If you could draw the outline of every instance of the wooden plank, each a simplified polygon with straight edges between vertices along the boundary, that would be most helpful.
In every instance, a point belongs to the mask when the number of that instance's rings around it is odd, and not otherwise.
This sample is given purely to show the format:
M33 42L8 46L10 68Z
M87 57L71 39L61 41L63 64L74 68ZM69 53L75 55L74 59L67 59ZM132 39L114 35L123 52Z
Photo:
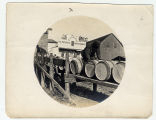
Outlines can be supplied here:
M68 95L64 89L52 78L41 66L36 62L37 66L43 71L41 72L44 72L47 77L52 81L53 81L53 82L58 89L59 89L61 93L65 95L66 97L70 99L69 95Z
M94 79L88 78L83 76L77 75L73 75L75 78L85 81L91 82L96 84L103 85L108 87L117 88L118 86L118 84L108 82L104 81L102 81Z
M69 82L69 83L73 83L76 82L76 78L72 75L74 74L69 74L67 78L65 77L66 80L64 80ZM64 76L66 76L66 73L64 73ZM67 79L68 79L69 80L67 80Z

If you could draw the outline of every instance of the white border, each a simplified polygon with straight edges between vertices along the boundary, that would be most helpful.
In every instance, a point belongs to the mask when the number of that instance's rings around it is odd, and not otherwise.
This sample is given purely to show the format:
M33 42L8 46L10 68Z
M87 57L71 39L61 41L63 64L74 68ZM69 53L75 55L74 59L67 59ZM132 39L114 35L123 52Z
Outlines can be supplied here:
M5 112L5 60L6 54L5 56L6 40L6 6L7 2L74 2L91 3L98 3L121 4L153 4L154 6L155 8L156 3L156 0L0 0L0 120L8 120L12 119L8 117ZM156 55L155 56L156 50L156 34L155 27L156 29L156 24L154 24L154 35L153 56L153 75L153 89L153 113L151 117L147 119L151 120L155 120L156 118L156 82L156 70L154 67L155 65L156 67L156 62L155 63L154 61L156 61ZM156 13L156 9L154 8L154 20L155 20ZM29 119L24 119L24 118L20 120L31 120ZM109 120L116 120L116 118L113 118ZM36 119L38 120L42 120L47 118L42 118L44 119ZM83 120L86 118L80 118ZM105 119L109 119L107 118L102 118ZM57 118L53 118L54 120ZM124 119L120 119L118 120L122 120ZM13 119L16 120L18 119ZM33 117L32 119L34 119ZM69 119L68 117L67 119ZM72 119L74 119L73 117ZM96 119L98 119L97 117Z

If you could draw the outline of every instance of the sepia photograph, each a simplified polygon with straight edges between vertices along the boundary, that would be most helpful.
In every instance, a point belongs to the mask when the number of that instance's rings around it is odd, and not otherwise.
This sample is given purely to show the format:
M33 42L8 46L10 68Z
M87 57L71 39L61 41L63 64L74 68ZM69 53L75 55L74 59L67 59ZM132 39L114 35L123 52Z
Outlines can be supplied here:
M61 103L72 106L77 107L82 107L91 106L101 102L108 98L117 88L121 81L124 72L126 60L123 45L114 34L109 27L97 19L85 16L74 16L72 17L66 18L57 22L45 31L41 37L41 38L36 46L36 49L34 55L34 70L39 83L46 93L54 99Z
M152 115L153 109L153 52L154 20L154 5L136 5L104 4L74 3L8 3L6 7L6 75L5 86L5 107L6 115L11 118L148 118Z

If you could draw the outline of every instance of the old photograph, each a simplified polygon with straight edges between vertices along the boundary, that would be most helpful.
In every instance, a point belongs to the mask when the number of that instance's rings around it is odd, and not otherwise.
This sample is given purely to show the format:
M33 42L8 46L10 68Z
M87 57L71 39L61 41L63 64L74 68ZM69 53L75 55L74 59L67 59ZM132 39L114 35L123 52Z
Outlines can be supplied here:
M131 5L109 4L70 3L7 3L6 28L6 65L5 98L5 110L8 117L15 118L147 118L152 115L153 97L153 41L154 11L152 5Z
M34 70L38 79L39 83L46 93L59 102L72 106L79 107L84 107L94 105L103 101L111 95L121 82L125 67L126 60L124 51L124 47L122 43L118 39L111 30L108 25L106 25L99 20L85 16L75 16L66 18L57 22L49 28L44 32L36 47L34 58ZM98 37L97 32L101 32ZM97 36L97 38L94 37Z

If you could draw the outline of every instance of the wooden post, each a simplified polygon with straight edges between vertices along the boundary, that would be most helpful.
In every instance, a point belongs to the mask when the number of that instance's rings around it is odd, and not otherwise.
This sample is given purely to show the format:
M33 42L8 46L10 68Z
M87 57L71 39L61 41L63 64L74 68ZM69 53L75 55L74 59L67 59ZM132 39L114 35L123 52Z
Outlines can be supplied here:
M49 73L52 78L54 78L54 70L53 59L53 55L54 54L50 53L50 69ZM51 90L49 91L54 90L54 85L53 81L51 81L50 89Z
M97 90L97 84L95 83L93 83L93 91L96 92Z
M53 78L54 74L53 61L53 55L54 54L50 53L50 69L49 73L52 78Z
M45 76L44 72L41 72L41 85L43 89L45 86L45 82L44 79L45 81Z
M66 54L66 58L65 69L66 74L65 79L65 90L68 96L70 96L70 84L68 80L69 76L69 52L67 50Z

